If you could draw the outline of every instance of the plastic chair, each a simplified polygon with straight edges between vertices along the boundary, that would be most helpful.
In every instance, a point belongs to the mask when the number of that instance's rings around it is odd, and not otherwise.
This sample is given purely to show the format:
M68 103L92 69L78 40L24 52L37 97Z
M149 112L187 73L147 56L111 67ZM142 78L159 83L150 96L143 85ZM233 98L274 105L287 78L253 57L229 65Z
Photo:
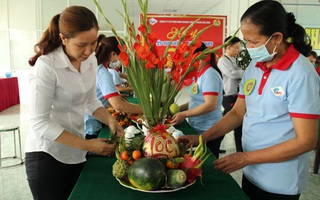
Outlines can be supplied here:
M20 130L19 126L6 126L0 125L0 168L10 167L14 166L21 165L24 163L22 157L21 141ZM13 132L14 142L14 156L10 157L2 157L1 154L1 134L5 132ZM11 159L15 159L19 158L20 162L19 163L11 164L3 166L2 164L2 160L5 159ZM18 133L18 143L19 147L20 157L17 156L17 151L16 130Z
M318 120L318 140L316 150L314 165L314 169L313 173L316 174L318 174L320 161L320 120Z

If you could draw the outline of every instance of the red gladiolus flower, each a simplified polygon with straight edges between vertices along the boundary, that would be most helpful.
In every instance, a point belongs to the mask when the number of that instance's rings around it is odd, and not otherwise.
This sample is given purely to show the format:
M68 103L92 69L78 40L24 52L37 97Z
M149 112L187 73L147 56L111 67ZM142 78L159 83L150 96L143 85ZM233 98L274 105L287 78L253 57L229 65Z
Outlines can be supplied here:
M209 55L205 55L207 56L203 59L203 61L208 62L210 62L211 57L210 53Z
M148 44L149 43L153 45L157 45L156 44L157 39L155 34L154 33L149 33L147 36L148 40Z
M156 46L154 45L152 49L152 53L158 57L159 57L158 52L158 50Z
M167 57L163 57L161 60L161 65L164 66L166 65L168 60Z
M150 54L148 58L148 62L149 61L156 65L159 64L160 60L155 54L151 53Z
M148 71L150 68L155 68L155 65L151 62L148 60L145 66Z
M135 43L134 45L134 49L136 50L138 57L139 57L143 60L146 60L150 54L150 52L151 54L150 49L148 44L142 45L144 46L137 44L139 43Z
M136 38L137 43L139 43L140 45L141 41L141 37L139 33L138 35L137 33Z
M146 34L146 30L147 30L145 26L141 24L138 28L138 29L144 36Z
M143 13L140 13L140 24L143 24L143 21L141 21L145 18L144 17Z
M179 46L177 50L179 54L184 54L184 53L189 51L189 48L187 43L185 42L183 43Z
M186 86L190 86L191 85L193 81L192 78L188 78L187 80L186 77L183 81L183 85Z
M119 55L119 58L125 67L128 67L129 65L129 61L130 63L129 57L127 53L123 51L121 51Z
M171 72L172 78L176 83L179 83L181 75L178 71L175 70Z
M126 51L127 49L126 45L123 46L123 49L122 47L119 43L118 45L118 49L119 47L120 51ZM121 40L121 39L120 38L120 40Z
M195 67L194 66L195 69L189 72L185 77L185 79L192 79L192 78L197 76L198 72L197 68Z

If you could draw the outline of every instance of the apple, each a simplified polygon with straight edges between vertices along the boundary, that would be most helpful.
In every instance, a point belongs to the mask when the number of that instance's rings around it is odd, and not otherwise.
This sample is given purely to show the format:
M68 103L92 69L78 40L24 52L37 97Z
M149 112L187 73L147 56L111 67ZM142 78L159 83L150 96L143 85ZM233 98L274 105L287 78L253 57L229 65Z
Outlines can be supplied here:
M169 110L171 116L172 116L177 113L180 112L180 109L178 104L174 103L170 105Z

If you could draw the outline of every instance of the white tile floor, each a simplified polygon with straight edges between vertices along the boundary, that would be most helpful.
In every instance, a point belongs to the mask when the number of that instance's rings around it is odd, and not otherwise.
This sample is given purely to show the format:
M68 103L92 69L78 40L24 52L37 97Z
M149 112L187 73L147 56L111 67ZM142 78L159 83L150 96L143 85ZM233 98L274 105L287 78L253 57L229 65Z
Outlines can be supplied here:
M21 165L13 167L0 169L0 200L31 200L32 196L26 179L25 169L25 165ZM8 124L19 125L21 130L22 144L22 150L24 147L25 137L28 131L28 127L29 117L28 118L29 109L28 105L17 105L5 110L0 113L0 124ZM320 174L313 174L312 169L314 158L314 151L310 158L310 170L308 182L308 187L306 192L302 194L300 200L320 200ZM8 133L1 133L1 140L2 156L7 156L13 154L12 134ZM228 133L222 143L222 148L227 150L226 154L220 154L223 156L235 152L233 134ZM234 178L240 185L241 179L242 174L240 170L231 174ZM177 102L178 104L183 103L187 100L187 94L182 93ZM8 164L5 162L10 162L5 160L2 164Z

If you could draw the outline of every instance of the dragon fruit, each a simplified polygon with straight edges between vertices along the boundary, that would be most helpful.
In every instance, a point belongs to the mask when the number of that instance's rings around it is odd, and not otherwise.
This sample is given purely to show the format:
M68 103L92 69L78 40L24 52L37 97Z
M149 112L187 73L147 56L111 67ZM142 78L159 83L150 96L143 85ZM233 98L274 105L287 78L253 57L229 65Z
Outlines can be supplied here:
M206 160L211 154L206 155L207 153L207 148L205 143L203 143L202 136L201 134L199 137L199 143L192 156L192 151L189 152L189 154L185 154L184 157L184 162L180 163L180 167L179 168L185 171L187 175L187 182L193 182L195 181L197 177L202 177L202 166Z

